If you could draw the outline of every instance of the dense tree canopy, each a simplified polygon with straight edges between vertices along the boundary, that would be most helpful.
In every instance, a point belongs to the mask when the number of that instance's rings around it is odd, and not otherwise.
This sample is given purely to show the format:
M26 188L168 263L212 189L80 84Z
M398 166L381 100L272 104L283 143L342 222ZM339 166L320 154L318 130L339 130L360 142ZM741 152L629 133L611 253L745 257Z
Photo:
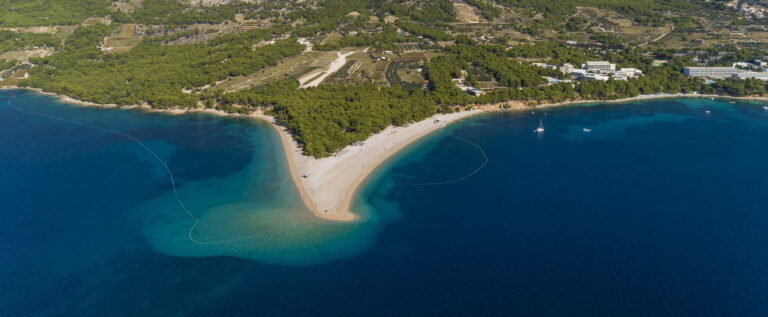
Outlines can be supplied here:
M441 29L440 28L432 27L414 23L405 22L401 22L397 23L398 27L408 32L418 35L437 41L445 41L452 40L454 36L452 36Z
M298 89L298 84L294 81L276 83L262 87L223 95L220 100L225 106L236 104L251 106L272 106L272 113L280 124L288 127L296 139L302 145L305 154L320 157L330 155L349 144L361 141L391 125L401 125L423 119L435 113L434 101L422 91L407 91L401 88L379 88L370 84L356 86L324 85L307 89Z
M502 15L502 10L492 4L487 2L484 0L466 0L464 1L473 6L477 7L481 15L488 20L492 20Z
M16 62L14 61L9 61L1 59L0 60L0 70L5 70L10 68L16 65Z
M659 50L655 57L671 60L661 67L651 67L648 52L633 48L612 32L584 32L582 39L592 40L589 48L564 45L568 32L578 32L598 25L583 16L580 7L605 8L635 20L635 24L658 25L670 22L694 28L698 20L669 14L710 6L699 0L640 0L628 2L619 0L465 0L484 17L494 22L480 25L490 34L457 22L454 4L451 0L334 0L249 2L233 1L204 6L180 0L146 0L110 7L112 0L0 0L0 26L21 25L79 24L88 17L111 17L116 24L61 28L55 35L0 31L0 52L33 47L56 47L54 55L31 59L30 77L18 83L96 103L126 105L145 103L157 108L207 107L246 114L260 107L274 115L279 123L289 128L308 156L329 156L351 143L362 141L390 125L400 125L421 120L437 112L453 112L457 106L504 105L511 101L532 104L584 100L609 100L648 94L688 92L716 93L737 96L768 94L766 81L726 79L707 85L703 80L682 76L682 69L691 59L677 57L682 50ZM294 37L306 37L317 50L335 50L347 47L368 47L372 55L383 50L395 51L391 61L348 63L342 68L359 67L360 76L304 89L294 80L262 81L263 86L225 93L218 88L236 89L221 81L252 75L306 49ZM568 63L578 66L588 60L608 60L622 67L638 67L646 75L631 80L581 80L552 83L546 77L571 79L569 75L551 68L533 66L530 62L539 61L557 65ZM143 42L124 53L105 53L99 48L121 23L137 23ZM734 49L720 55L722 47L713 47L701 54L717 57L713 63L727 63L763 57L765 49ZM531 34L563 34L557 39L510 46L506 35L495 32L510 27ZM230 22L237 16L259 20L246 25L226 24L211 31L219 36L194 36L212 28L193 24ZM461 84L484 88L486 95L470 96L460 88ZM291 78L320 66L303 64L282 78ZM0 69L12 67L17 63L0 61ZM266 28L246 31L256 25L270 25ZM431 44L436 41L446 41L444 48ZM408 77L406 90L400 77Z
M413 0L407 1L385 0L367 0L372 6L378 9L395 15L399 17L407 17L420 22L451 22L456 21L455 11L451 0Z
M163 108L180 106L187 107L196 106L199 96L181 91L212 84L227 77L249 74L266 67L274 65L282 58L300 53L305 48L293 39L282 40L270 45L253 48L255 44L274 35L274 30L258 30L222 36L206 43L178 45L165 45L156 41L146 41L127 53L104 55L96 46L104 35L110 33L110 28L105 26L82 27L66 42L64 48L52 56L34 61L41 66L32 70L33 77L22 84L68 95L80 99L99 103L134 104L147 102L153 106Z
M509 6L532 16L538 14L543 16L545 23L552 25L560 24L566 21L565 17L575 13L578 7L592 7L613 10L626 15L634 19L638 23L650 25L660 25L664 21L660 12L669 11L674 12L694 10L694 6L691 1L681 0L635 0L631 1L619 0L571 0L567 1L557 0L496 0L496 2Z
M54 48L59 45L60 40L49 34L30 33L16 32L0 30L0 53L9 51L35 47L47 47Z
M112 0L0 0L0 27L33 26L45 26L77 24L83 22L87 18L91 17L106 16L109 12L109 6Z

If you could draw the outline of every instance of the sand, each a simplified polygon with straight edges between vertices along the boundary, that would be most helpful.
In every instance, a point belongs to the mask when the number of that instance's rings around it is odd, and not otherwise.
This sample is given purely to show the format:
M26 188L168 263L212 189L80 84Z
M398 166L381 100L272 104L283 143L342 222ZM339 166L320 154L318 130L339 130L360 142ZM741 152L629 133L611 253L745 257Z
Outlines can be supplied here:
M377 166L396 153L420 138L434 131L463 118L490 111L532 110L595 102L604 103L614 103L665 98L694 97L721 98L724 96L692 94L655 94L615 100L580 100L531 106L518 102L509 102L478 107L474 110L445 114L439 114L410 125L398 127L391 126L379 133L372 136L361 144L347 146L335 156L319 159L303 155L298 145L284 128L275 124L272 117L261 115L255 116L270 121L279 132L292 178L302 199L309 210L319 218L335 221L355 221L357 217L350 208L353 199L359 187ZM762 97L746 97L742 99L768 100ZM506 105L507 109L501 109L500 105Z
M474 110L447 114L439 114L407 126L395 127L391 126L359 144L347 146L339 153L333 156L319 159L303 155L298 145L284 128L274 125L278 129L292 178L307 208L318 217L329 220L340 221L354 221L357 217L350 209L351 203L359 186L377 166L397 152L418 139L457 120L482 112L484 110ZM260 116L258 117L273 122L272 117Z
M359 217L350 209L353 198L359 187L377 166L396 153L420 138L451 123L470 116L490 111L533 110L577 104L592 103L613 103L652 99L690 97L744 99L768 101L767 97L735 97L694 94L655 94L615 100L577 100L559 103L536 105L528 105L522 102L511 101L490 105L476 106L474 110L445 114L438 114L424 120L404 126L396 127L391 126L379 133L373 135L362 143L348 146L333 156L319 159L303 155L301 149L285 128L276 124L273 117L265 115L259 110L247 116L268 121L278 131L292 179L306 207L317 217L332 221L355 221ZM233 116L222 111L207 109L179 109L159 110L150 108L144 104L130 107L119 107L171 114L182 114L194 112L204 112L219 115ZM77 100L64 96L57 95L63 101L81 106L115 107L117 105L103 105Z

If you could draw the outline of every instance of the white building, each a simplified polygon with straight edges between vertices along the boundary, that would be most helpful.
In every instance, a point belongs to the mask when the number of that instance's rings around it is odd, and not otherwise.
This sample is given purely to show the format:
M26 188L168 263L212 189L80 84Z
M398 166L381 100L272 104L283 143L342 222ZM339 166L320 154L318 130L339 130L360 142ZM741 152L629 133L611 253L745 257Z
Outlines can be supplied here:
M555 70L559 68L555 65L551 65L544 63L533 63L530 65L543 68L551 69Z
M560 67L560 71L566 74L570 74L575 68L572 64L566 63Z
M593 80L595 80L608 81L610 77L609 76L593 73L588 73L583 76L584 79Z
M481 90L474 87L468 87L464 90L467 94L478 97L484 95L485 93L485 92Z
M569 73L575 78L577 78L582 77L587 74L587 70L583 69L574 69Z
M744 72L733 75L733 78L742 79L758 79L766 81L768 81L768 72Z
M616 64L613 64L607 61L587 61L586 64L582 65L582 68L587 70L590 71L595 71L606 72L615 71L616 67Z
M744 69L745 68L756 69L760 69L761 67L761 65L760 64L756 64L744 62L735 62L737 63L733 63L733 67L736 67Z
M745 71L738 69L734 67L685 67L683 71L685 76L692 77L724 78L733 77L733 76Z
M624 80L632 78L636 78L642 76L642 71L636 68L622 68L614 72L614 76L618 79L622 79Z

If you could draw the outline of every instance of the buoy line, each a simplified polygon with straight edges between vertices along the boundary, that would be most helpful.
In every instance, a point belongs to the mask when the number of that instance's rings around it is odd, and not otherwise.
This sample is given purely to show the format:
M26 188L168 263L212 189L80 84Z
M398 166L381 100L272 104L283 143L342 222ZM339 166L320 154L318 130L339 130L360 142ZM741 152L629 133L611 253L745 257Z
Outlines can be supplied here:
M10 108L21 113L50 119L98 130L123 137L139 145L159 162L165 170L171 184L173 193L178 204L186 214L189 217L194 221L193 225L188 230L188 237L191 242L201 245L220 245L240 241L257 237L258 234L251 235L227 240L211 242L203 241L196 239L193 234L196 228L201 222L185 205L178 192L174 176L168 165L157 153L150 149L147 145L137 138L122 132L86 123L46 114L25 110L16 106L11 102L19 95L17 94L9 98L7 103ZM273 228L261 233L269 232L276 228Z
M454 134L449 134L449 136L453 137L474 147L478 149L484 160L481 165L471 172L462 177L445 181L436 182L418 183L414 183L398 184L405 186L430 186L451 184L460 182L470 178L474 176L482 170L488 163L489 159L486 153L483 148L476 143Z

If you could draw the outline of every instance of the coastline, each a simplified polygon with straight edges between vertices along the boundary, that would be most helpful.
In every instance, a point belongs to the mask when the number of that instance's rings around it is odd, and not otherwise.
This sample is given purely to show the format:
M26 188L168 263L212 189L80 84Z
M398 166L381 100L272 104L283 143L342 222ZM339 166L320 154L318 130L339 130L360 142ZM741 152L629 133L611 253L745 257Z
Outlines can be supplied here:
M302 199L309 210L316 216L323 219L335 221L353 221L358 219L358 215L352 212L350 208L358 188L379 165L398 152L417 140L449 124L485 111L480 109L446 114L438 114L424 120L405 126L395 127L391 126L360 143L348 146L334 156L317 159L303 155L301 149L286 129L275 124L272 117L264 115L253 115L258 118L269 121L276 129L280 137L291 176Z
M478 114L492 112L533 110L592 103L617 103L656 99L675 98L723 98L768 101L768 97L737 97L695 94L655 94L612 100L582 100L543 104L530 106L520 102L508 102L479 106L474 109L447 114L437 114L421 121L398 127L391 126L367 139L359 144L349 145L333 156L319 159L303 155L300 147L285 128L276 124L273 117L257 113L250 116L269 121L279 135L292 179L306 207L317 217L328 220L345 222L358 220L358 216L350 208L358 189L378 166L414 142L447 125ZM505 104L508 108L499 108Z
M349 145L333 156L319 159L303 155L300 147L285 128L277 124L274 118L258 110L250 114L232 114L213 109L154 109L146 105L119 106L114 104L100 104L78 100L67 96L45 92L39 89L18 87L0 87L0 90L21 89L31 90L41 94L53 96L64 102L76 105L108 108L133 109L156 113L163 113L177 115L199 112L225 116L244 116L267 121L278 133L291 177L303 203L316 217L331 221L348 222L358 220L359 216L350 209L353 200L359 187L378 166L391 157L414 142L447 125L481 113L508 111L535 110L579 104L600 103L616 103L669 98L715 98L768 101L768 97L739 97L699 94L663 94L645 95L613 100L580 100L534 105L517 101L510 101L487 105L473 105L474 109L446 114L437 114L421 121L398 127L391 126L358 144Z

